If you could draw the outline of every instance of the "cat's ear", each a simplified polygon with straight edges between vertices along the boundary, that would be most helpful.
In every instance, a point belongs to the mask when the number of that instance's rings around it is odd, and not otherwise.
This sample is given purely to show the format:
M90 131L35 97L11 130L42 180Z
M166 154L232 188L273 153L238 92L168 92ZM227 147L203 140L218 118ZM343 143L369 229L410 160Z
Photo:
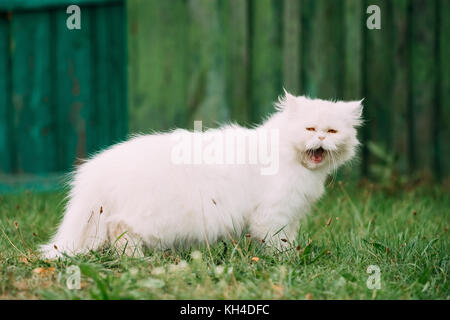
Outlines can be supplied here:
M275 107L277 111L283 111L289 109L295 102L295 97L288 92L285 88L283 88L284 94L285 95L281 95L278 97L278 101L275 103Z
M346 103L349 109L350 114L353 126L358 126L362 125L363 121L362 116L363 110L363 106L362 102L364 101L364 98L358 101L351 101Z
M287 110L288 112L295 111L301 104L303 97L297 97L291 94L284 88L283 87L284 95L278 97L278 101L275 104L275 106L276 110L281 111Z

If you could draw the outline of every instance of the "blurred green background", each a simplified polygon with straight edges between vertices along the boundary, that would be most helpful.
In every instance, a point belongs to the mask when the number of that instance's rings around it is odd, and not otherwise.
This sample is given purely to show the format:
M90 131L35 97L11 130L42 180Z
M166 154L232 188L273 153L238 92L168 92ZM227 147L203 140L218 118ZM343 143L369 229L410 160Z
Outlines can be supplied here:
M448 183L450 174L450 97L449 35L450 0L221 0L71 0L0 0L0 190L13 190L20 187L46 189L58 185L60 173L72 170L77 161L136 132L148 132L179 127L192 128L194 120L203 120L205 126L214 126L229 120L246 125L258 122L272 110L272 104L284 87L293 93L328 99L360 99L364 97L366 123L359 134L363 144L359 163L345 170L355 179L364 178L384 183L394 183L430 181ZM66 29L66 6L77 3L81 9L81 30ZM366 8L373 3L381 8L381 30L368 30Z

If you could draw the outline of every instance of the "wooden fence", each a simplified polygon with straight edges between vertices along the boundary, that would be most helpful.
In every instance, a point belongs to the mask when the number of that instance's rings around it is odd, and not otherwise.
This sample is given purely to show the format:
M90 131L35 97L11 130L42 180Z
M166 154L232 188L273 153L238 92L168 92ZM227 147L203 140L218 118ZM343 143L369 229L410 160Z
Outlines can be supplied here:
M450 97L450 68L449 59L450 1L442 0L132 0L125 1L107 0L72 0L69 4L79 4L82 11L82 29L74 31L65 27L67 1L51 0L0 1L0 185L12 177L27 174L43 174L70 171L76 160L124 138L127 133L183 127L192 128L193 120L200 119L209 127L231 119L245 125L259 121L272 110L272 104L285 86L292 93L332 99L359 99L364 98L366 124L360 132L363 145L361 166L354 170L358 174L377 176L377 164L404 175L417 174L448 178L450 174ZM366 8L371 3L381 8L381 30L366 29ZM128 50L128 65L125 59Z
M71 1L51 0L0 1L0 184L9 184L15 177L30 174L42 175L71 170L78 158L86 158L88 154L124 138L127 132L125 34L126 28L124 2L111 0L75 0ZM78 4L81 8L81 30L69 30L66 26L66 21L69 16L65 11L69 4Z
M183 0L160 1L128 0L129 91L130 129L134 131L162 130L176 126L191 127L194 119L202 119L207 126L214 126L218 122L234 120L244 124L260 121L272 108L272 103L282 91L283 86L297 94L306 94L314 97L338 99L360 99L364 97L366 123L360 134L364 144L360 172L365 175L370 174L372 166L382 163L393 168L401 174L422 173L439 177L450 175L450 148L447 140L450 136L449 73L449 59L450 1L444 0ZM381 8L381 30L366 29L366 8L373 3ZM367 147L370 140L390 159L378 159Z

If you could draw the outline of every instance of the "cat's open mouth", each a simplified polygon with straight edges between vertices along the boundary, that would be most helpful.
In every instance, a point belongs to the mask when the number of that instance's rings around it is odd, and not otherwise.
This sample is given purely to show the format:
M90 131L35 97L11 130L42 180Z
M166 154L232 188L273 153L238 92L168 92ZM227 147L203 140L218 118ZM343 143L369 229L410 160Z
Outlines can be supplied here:
M318 147L320 148L308 150L307 152L311 160L312 161L317 164L322 162L326 154L326 149L325 151L322 147Z

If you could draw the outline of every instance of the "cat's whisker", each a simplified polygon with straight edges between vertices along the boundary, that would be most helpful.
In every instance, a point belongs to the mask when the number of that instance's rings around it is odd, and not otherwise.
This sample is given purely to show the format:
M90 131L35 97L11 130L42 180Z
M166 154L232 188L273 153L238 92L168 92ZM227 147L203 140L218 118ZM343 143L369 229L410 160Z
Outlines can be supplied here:
M332 167L332 171L331 169L332 174L331 177L332 177L330 182L329 185L331 185L335 182L337 175L337 162L335 159L334 155L334 151L333 150L329 150L330 160L331 158L330 164Z
M338 166L337 162L333 156L334 162L334 178L333 182L335 182L337 177L337 174Z
M330 170L332 174L331 175L331 179L328 185L329 186L333 184L334 180L334 159L332 151L329 151L328 153L330 157L329 167L331 167L331 170Z
M328 167L330 172L331 172L331 179L328 184L329 187L333 182L333 178L334 178L332 173L333 173L334 168L334 164L332 152L330 150L326 152L328 153L327 154L329 155L330 159Z

